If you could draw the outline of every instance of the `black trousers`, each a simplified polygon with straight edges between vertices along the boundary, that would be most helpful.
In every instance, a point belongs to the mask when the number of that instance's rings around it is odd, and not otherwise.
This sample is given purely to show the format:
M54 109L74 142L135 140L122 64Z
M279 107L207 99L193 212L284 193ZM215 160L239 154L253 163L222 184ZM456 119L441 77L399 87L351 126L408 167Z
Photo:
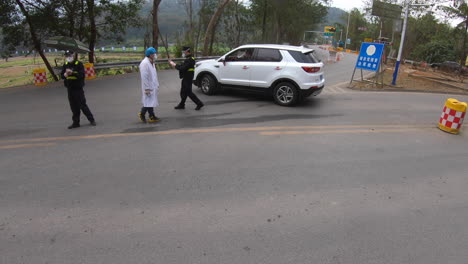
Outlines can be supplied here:
M150 117L155 117L154 110L154 108L152 107L142 107L141 112L141 113L144 117L146 114L146 112L148 112Z
M192 91L192 80L190 79L184 80L186 79L182 79L181 86L181 90L180 92L181 102L178 104L184 106L187 98L188 96L195 104L199 105L203 103L201 101Z
M81 88L67 88L68 92L68 97L70 105L71 110L73 115L72 116L73 124L80 124L80 116L81 110L83 113L87 118L90 122L95 121L93 115L90 110L86 103L86 99L84 94L84 90Z

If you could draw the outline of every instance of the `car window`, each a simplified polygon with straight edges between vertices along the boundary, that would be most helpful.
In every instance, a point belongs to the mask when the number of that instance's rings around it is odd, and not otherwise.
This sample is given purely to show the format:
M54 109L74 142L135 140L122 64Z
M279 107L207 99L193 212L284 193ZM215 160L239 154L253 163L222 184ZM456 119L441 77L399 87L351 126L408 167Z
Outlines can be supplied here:
M278 49L270 49L260 48L257 53L255 61L261 61L278 62L282 60L282 57Z
M313 54L314 52L303 53L298 51L288 51L290 54L295 60L296 61L300 63L318 63L319 61L315 55Z
M253 53L254 49L252 48L246 48L244 49L240 49L233 52L227 55L226 54L225 60L228 61L251 61L253 58Z

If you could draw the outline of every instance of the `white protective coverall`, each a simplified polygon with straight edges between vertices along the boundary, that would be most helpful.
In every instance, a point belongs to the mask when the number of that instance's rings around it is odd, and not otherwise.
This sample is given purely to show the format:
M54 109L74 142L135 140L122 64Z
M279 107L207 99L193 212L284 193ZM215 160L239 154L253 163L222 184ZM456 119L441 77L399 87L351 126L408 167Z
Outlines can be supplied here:
M143 107L155 107L159 106L158 100L158 96L159 84L156 69L154 64L152 64L149 58L145 57L140 64L139 67L141 78L142 100ZM145 90L150 90L150 95L146 95Z

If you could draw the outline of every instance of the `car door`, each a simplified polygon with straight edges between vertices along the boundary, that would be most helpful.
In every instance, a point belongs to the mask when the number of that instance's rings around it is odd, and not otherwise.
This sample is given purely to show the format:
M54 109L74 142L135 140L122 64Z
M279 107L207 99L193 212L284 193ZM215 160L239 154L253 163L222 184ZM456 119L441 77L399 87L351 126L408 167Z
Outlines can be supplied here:
M249 86L250 78L250 65L254 48L243 48L234 51L230 53L225 56L224 61L219 67L219 82L223 84L241 86Z
M271 84L272 80L275 80L282 72L287 63L283 61L283 57L278 49L268 48L257 48L255 52L255 58L250 67L251 76L250 77L250 86L253 87L264 88L268 88Z

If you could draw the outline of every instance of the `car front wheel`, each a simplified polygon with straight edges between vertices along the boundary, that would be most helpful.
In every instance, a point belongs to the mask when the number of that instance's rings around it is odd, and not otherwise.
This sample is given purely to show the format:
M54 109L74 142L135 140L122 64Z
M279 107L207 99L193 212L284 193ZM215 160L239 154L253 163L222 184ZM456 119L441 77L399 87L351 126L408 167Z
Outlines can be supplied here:
M217 84L215 79L211 76L207 74L203 75L200 81L200 87L203 93L207 95L211 95L215 94Z
M299 101L299 96L300 98L299 92L296 87L292 84L287 82L282 82L275 86L273 93L274 99L276 103L282 106L291 106L295 104Z

